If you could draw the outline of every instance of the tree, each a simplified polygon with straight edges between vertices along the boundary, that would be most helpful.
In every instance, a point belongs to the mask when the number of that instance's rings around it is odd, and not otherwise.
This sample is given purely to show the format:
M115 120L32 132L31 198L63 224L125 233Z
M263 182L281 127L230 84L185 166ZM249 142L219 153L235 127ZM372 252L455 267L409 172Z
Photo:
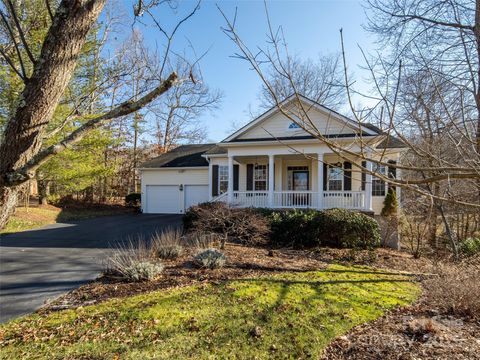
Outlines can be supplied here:
M320 56L316 62L309 60L303 60L298 56L289 57L288 54L283 61L289 74L291 74L292 81L282 75L282 73L277 66L271 64L268 70L266 76L271 87L270 89L263 84L260 95L261 106L266 109L270 108L275 104L275 100L271 93L272 89L276 98L284 99L296 92L305 96L323 105L331 108L337 110L346 103L346 96L343 78L341 61L339 55L332 55Z
M180 83L174 86L171 91L154 104L148 107L155 119L155 131L153 135L156 139L157 152L161 153L166 152L177 146L182 142L195 143L199 143L205 140L206 136L205 127L198 122L198 118L206 112L216 109L221 100L222 94L218 91L210 89L201 78L200 74L196 72L192 74L190 68L181 58L176 65L175 71L183 77L193 77L195 81L186 82Z
M77 143L89 132L100 127L111 120L134 113L165 93L179 80L176 73L172 72L167 76L160 72L156 86L146 90L137 100L129 99L115 106L111 110L98 114L82 115L88 120L67 135L59 142L42 149L45 131L71 79L77 62L88 35L105 5L105 0L62 0L54 13L50 7L50 2L45 2L51 19L51 24L43 41L37 57L31 52L32 45L26 41L25 30L20 23L17 10L11 0L6 0L1 10L3 25L7 35L2 37L0 52L4 62L23 81L23 88L15 101L15 108L7 118L0 149L0 229L4 226L16 205L19 187L34 176L38 168L54 156ZM196 12L198 4L193 11L179 22L172 34L168 34L168 44L172 42L173 35L180 25ZM25 66L27 62L31 65L32 72ZM169 56L166 51L164 61Z

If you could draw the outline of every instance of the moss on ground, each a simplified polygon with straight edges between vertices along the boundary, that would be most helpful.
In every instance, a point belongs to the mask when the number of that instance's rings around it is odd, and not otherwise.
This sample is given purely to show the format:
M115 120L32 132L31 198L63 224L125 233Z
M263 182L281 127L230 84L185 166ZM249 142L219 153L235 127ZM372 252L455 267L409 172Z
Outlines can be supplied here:
M419 294L419 287L405 275L378 271L363 267L347 267L333 264L326 271L289 273L260 278L231 280L221 284L202 285L149 293L128 298L113 300L97 305L43 315L34 314L3 325L0 329L0 358L72 358L171 359L232 358L245 359L288 358L295 359L317 357L331 340L359 324L378 318L387 309L411 303Z

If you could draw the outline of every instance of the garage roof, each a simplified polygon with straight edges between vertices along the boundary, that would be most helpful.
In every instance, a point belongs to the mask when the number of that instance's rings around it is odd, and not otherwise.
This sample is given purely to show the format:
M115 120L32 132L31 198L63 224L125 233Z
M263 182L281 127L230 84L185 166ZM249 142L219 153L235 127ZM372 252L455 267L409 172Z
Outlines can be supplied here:
M204 167L208 166L207 160L202 155L217 145L214 144L196 144L192 145L182 145L174 149L155 158L141 164L140 168L163 168L186 167Z

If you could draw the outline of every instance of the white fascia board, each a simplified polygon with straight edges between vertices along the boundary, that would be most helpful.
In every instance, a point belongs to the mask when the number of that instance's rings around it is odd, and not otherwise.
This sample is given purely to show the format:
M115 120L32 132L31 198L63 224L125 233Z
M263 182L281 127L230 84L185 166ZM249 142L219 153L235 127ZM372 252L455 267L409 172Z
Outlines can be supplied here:
M201 170L208 169L208 166L197 166L195 167L164 167L146 168L137 168L137 170L142 171L156 170L154 171L162 170L194 170L196 169Z

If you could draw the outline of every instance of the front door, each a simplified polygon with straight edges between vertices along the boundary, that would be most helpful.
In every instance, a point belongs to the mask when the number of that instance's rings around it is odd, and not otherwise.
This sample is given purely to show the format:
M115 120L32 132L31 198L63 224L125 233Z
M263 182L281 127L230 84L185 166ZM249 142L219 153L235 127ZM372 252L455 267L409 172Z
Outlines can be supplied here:
M304 170L299 170L297 171L293 171L292 176L292 183L294 191L309 191L309 172ZM310 202L309 195L304 193L294 193L291 198L292 202L291 206L302 206L300 207L310 206Z
M293 171L293 185L293 190L296 191L308 191L309 187L309 172L307 171Z

